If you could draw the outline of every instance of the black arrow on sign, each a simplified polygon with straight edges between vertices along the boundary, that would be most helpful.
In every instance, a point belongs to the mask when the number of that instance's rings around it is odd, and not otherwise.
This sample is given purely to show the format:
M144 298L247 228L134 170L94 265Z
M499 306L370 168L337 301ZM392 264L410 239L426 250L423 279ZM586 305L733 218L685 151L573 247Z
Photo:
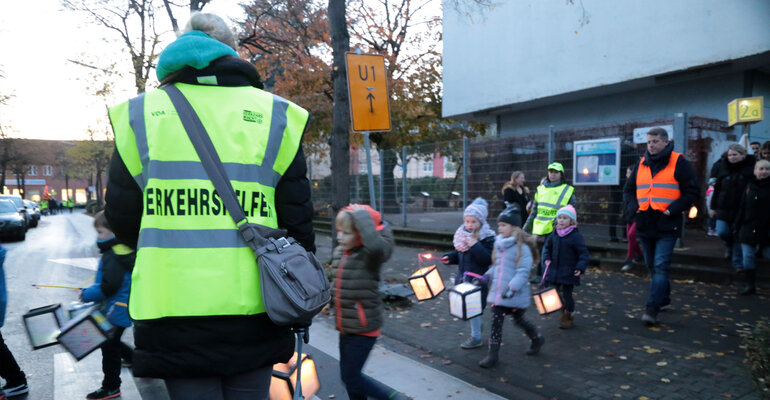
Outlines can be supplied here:
M370 112L373 113L373 104L374 96L370 93L369 93L366 98L369 100L370 104Z

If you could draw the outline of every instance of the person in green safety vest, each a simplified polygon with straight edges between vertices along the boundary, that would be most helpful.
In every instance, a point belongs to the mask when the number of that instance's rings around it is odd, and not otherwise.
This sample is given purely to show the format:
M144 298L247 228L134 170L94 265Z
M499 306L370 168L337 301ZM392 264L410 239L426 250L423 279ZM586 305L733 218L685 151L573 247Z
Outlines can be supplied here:
M564 168L562 164L558 162L553 162L548 165L547 170L547 176L537 188L534 199L532 210L525 224L524 230L536 235L537 241L541 246L544 244L546 236L550 234L553 230L553 226L558 209L569 204L575 206L574 193L574 187L566 183L564 177ZM532 277L531 282L535 283L539 282L542 275L542 261L538 266L534 276Z
M48 215L48 201L44 199L40 201L39 206L41 213L41 215Z
M107 186L105 216L119 241L137 250L128 309L135 326L134 334L136 346L133 361L133 376L164 379L171 400L199 398L204 393L207 398L267 398L273 364L288 362L294 353L294 337L289 327L275 326L266 313L259 282L259 270L252 250L247 246L213 186L179 118L197 117L205 128L249 222L272 228L283 229L307 250L315 252L311 193L301 141L310 115L304 108L264 90L255 66L238 56L232 30L217 15L195 12L179 37L165 48L158 58L156 73L162 89L151 90L108 109L116 146L110 165ZM165 89L180 92L192 105L192 113L175 109Z
M74 202L72 199L68 199L66 202L66 206L69 210L70 213L74 212L73 211L74 206Z

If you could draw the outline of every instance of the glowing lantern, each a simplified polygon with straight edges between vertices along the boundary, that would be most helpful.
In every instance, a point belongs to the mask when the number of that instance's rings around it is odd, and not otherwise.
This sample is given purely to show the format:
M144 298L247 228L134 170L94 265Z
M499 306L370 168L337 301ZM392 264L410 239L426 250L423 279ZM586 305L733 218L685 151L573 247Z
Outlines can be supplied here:
M435 264L427 267L422 268L413 273L409 280L409 282L418 300L418 301L429 300L439 295L445 289L443 281Z
M532 295L539 314L544 315L552 313L561 309L562 307L562 303L556 288L550 287L536 292Z
M696 206L692 206L689 211L688 216L691 220L692 219L696 218L698 214L698 210Z
M465 320L470 319L482 314L482 296L481 287L468 282L464 282L452 287L449 291L449 296L450 314L455 317Z
M274 364L269 392L269 400L290 400L294 397L297 384L297 370L299 365L297 362L298 354L296 351L288 363ZM308 354L303 353L301 358L300 379L300 384L301 398L312 398L320 388L320 383L314 362Z

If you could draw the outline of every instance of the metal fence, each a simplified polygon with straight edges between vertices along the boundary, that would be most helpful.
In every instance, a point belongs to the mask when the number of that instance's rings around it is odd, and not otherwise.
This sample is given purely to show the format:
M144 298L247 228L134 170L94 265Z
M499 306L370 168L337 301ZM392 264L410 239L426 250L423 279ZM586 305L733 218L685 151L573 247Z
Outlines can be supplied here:
M566 181L572 184L573 168L573 142L582 140L617 137L621 139L620 184L609 186L576 186L575 197L581 230L590 238L611 239L625 237L625 224L622 219L622 192L626 168L635 164L644 151L645 144L633 144L633 129L641 127L673 124L674 118L661 117L644 121L567 129L550 130L546 127L543 131L521 136L498 138L478 138L425 144L397 149L372 150L372 168L374 176L375 202L390 224L428 230L454 231L462 222L462 209L476 197L483 197L489 204L489 222L493 222L504 206L501 188L515 170L524 172L531 197L545 174L549 160L563 163ZM694 164L704 193L708 167L720 156L722 144L735 139L725 122L691 116L687 121L687 158ZM326 214L331 200L331 176L328 157L315 154L308 157L309 173L313 187L313 200L317 213ZM350 150L350 198L352 203L370 203L364 149ZM704 226L705 201L698 202L699 216L687 222L691 228Z

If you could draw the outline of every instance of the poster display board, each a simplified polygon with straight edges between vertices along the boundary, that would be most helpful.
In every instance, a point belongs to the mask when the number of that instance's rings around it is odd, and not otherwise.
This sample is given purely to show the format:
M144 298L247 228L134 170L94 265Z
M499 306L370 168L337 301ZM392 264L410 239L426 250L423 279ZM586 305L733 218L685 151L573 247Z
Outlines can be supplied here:
M621 139L618 137L611 138L577 141L574 142L573 151L573 181L575 186L584 185L620 185L620 151Z

